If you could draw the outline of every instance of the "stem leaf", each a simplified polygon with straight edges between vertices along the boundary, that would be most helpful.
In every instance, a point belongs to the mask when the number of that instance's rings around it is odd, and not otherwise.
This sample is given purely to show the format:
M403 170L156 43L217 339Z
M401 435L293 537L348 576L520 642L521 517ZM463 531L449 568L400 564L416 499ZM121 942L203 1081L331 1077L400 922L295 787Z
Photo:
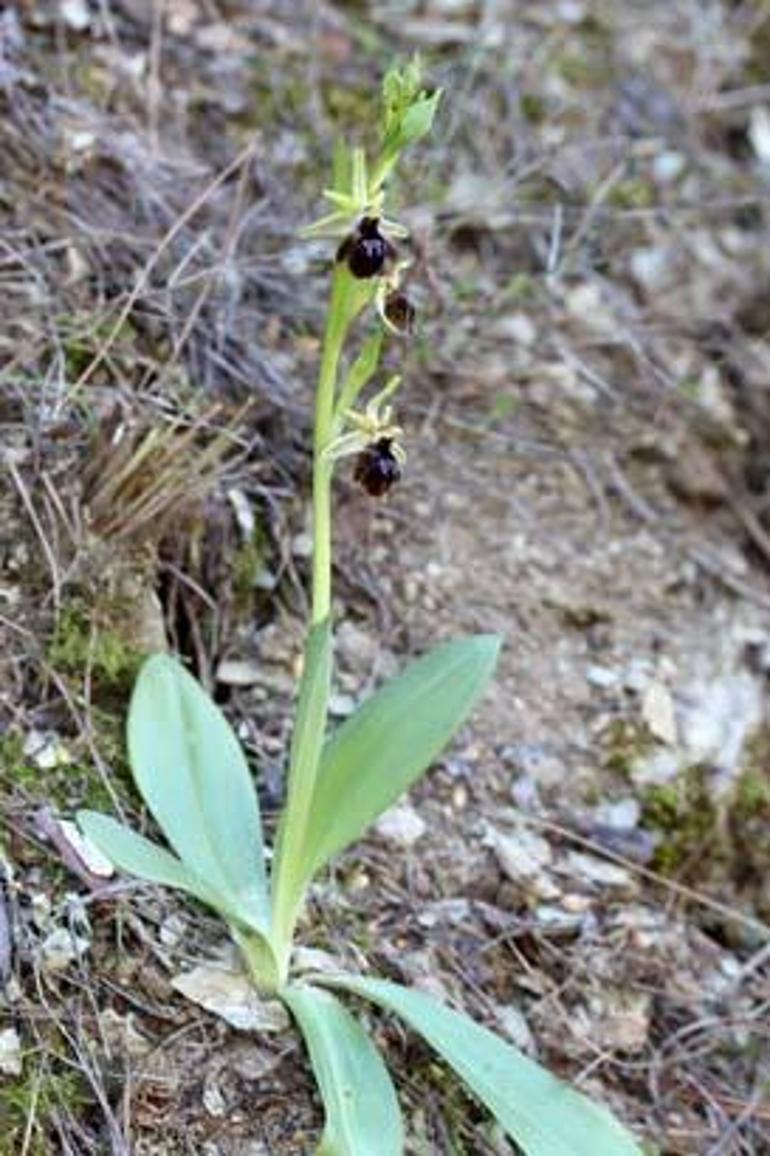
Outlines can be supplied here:
M622 1125L605 1109L561 1081L492 1032L427 995L390 982L354 976L318 977L319 982L342 988L367 999L402 1018L444 1058L527 1156L642 1156L642 1150Z
M308 879L334 855L354 841L379 814L395 801L435 759L470 713L493 673L500 644L498 637L478 636L443 644L414 663L370 697L355 714L343 723L332 735L323 748L309 819L311 823L305 846Z
M403 1124L393 1084L381 1056L362 1027L331 993L310 987L284 989L282 996L296 1019L305 1038L324 1105L326 1120L321 1143L316 1156L402 1156L404 1145Z

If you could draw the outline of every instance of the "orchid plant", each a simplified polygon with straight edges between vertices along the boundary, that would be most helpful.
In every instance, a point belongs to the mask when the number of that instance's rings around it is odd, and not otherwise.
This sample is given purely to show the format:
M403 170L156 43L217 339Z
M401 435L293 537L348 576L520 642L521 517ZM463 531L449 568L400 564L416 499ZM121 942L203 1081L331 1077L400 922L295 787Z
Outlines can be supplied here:
M328 733L332 657L331 584L332 478L340 459L355 455L355 478L375 497L385 493L401 474L405 456L391 406L401 380L393 376L360 407L360 397L375 379L385 336L409 330L414 312L400 285L404 266L397 249L407 230L386 215L388 183L403 151L430 131L442 94L424 89L417 60L384 77L381 146L371 165L361 148L338 149L333 187L324 192L332 211L304 231L306 236L338 238L316 397L313 455L313 532L312 609L287 774L287 791L271 861L264 842L257 793L241 748L222 712L179 662L166 654L149 657L139 675L129 708L128 753L136 785L172 850L151 841L108 816L84 810L78 817L82 832L120 869L142 879L181 890L221 915L256 988L284 1000L305 1038L325 1109L325 1125L316 1156L401 1156L405 1146L404 1126L391 1077L370 1035L337 996L346 991L400 1017L445 1059L519 1149L531 1156L639 1156L640 1148L613 1116L486 1029L428 995L387 980L345 972L294 976L291 957L297 926L312 879L348 846L430 766L474 707L494 671L500 640L484 635L444 643L378 690L347 720ZM342 356L360 315L373 307L383 322L342 372Z

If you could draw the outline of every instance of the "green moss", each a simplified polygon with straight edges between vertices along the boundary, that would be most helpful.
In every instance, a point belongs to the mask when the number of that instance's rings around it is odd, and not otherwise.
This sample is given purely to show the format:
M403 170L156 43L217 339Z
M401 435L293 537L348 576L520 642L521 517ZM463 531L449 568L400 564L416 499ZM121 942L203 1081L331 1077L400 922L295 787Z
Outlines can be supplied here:
M729 829L734 849L734 877L738 885L757 889L760 913L767 918L770 901L765 883L770 873L770 726L758 731L748 749L745 765L735 787L728 818Z
M0 736L0 797L11 797L19 791L33 799L45 800L59 810L66 811L78 806L86 806L98 809L112 808L112 798L96 768L89 762L76 757L70 762L63 762L53 768L43 769L23 752L24 738L19 734L10 732ZM113 787L117 789L120 782L129 782L124 749L121 743L120 758L112 758L97 732L96 741L105 764L109 767Z
M736 788L734 810L738 818L742 817L747 820L770 809L770 774L766 771L760 771L749 768L741 775Z
M607 86L613 81L616 71L613 55L613 38L609 29L593 16L582 21L575 35L566 40L564 49L557 56L554 62L557 72L572 86L581 90L589 90Z
M143 656L128 643L115 628L108 625L109 609L118 621L125 613L125 607L100 605L97 613L88 609L81 600L75 600L61 609L48 650L48 660L60 672L81 675L90 670L93 680L111 687L127 687L132 683Z
M257 524L250 539L242 544L234 553L230 562L233 591L237 607L241 609L251 607L255 590L259 584L259 578L267 569L269 553L269 545L262 527Z
M135 356L136 345L139 339L136 329L129 321L124 321L117 332L113 333L114 324L111 318L107 316L94 322L93 317L66 315L58 318L58 323L67 376L74 379L87 369L105 342L109 337L112 357L116 359L122 355L131 357Z
M614 185L607 196L607 203L611 206L622 209L648 209L655 205L657 197L656 189L653 183L642 178L629 178Z
M600 60L592 59L589 55L579 54L575 52L566 52L556 62L557 72L572 86L581 90L589 90L604 86L610 81L612 69L608 67L607 63Z
M514 305L531 301L536 294L537 285L535 280L529 273L519 272L513 275L507 284L502 290L500 298L507 305Z
M699 766L688 767L671 783L650 787L646 792L643 803L643 823L663 836L653 865L664 873L686 876L690 865L695 869L700 880L717 875L728 878L739 887L752 882L760 883L770 869L770 763L766 762L768 735L761 731L749 752L749 759L729 796L717 802L709 785L707 768ZM754 761L759 749L766 751L759 762Z
M2 1124L0 1135L0 1156L17 1156L22 1150L30 1156L54 1156L61 1151L59 1130L55 1121L80 1114L89 1101L82 1078L71 1069L49 1070L48 1066L36 1067L27 1059L23 1075L14 1081L0 1083L0 1120Z
M274 125L279 124L290 124L295 128L307 122L307 110L312 100L312 95L306 74L287 72L277 75L272 62L258 54L253 61L254 67L253 96L249 112L249 127Z
M547 115L547 105L545 100L540 96L531 92L523 92L520 96L520 105L522 114L526 120L535 125L539 125L545 122Z
M0 783L4 786L16 784L23 788L30 787L33 783L38 783L40 778L40 772L23 753L24 740L22 734L12 731L8 731L0 737Z
M601 736L604 749L604 767L629 780L634 766L640 759L656 747L655 741L643 724L631 719L620 718L612 720ZM569 625L579 625L582 629L601 619L590 618L587 622L581 618L579 622L570 621Z
M448 1156L471 1156L478 1151L478 1136L488 1132L490 1126L486 1118L475 1127L470 1122L477 1114L475 1106L463 1087L451 1070L431 1058L416 1069L411 1069L412 1075L418 1085L425 1084L425 1102L439 1101L444 1134L442 1138L446 1144ZM426 1153L435 1151L428 1133L428 1121L420 1115L415 1122L422 1135L417 1137L425 1147L417 1149Z
M725 862L729 852L720 829L717 809L708 785L706 768L695 764L681 772L673 782L648 788L643 798L642 813L644 825L660 834L662 838L654 859L653 867L665 874L686 874L689 867L696 866L701 873L704 854L712 865Z

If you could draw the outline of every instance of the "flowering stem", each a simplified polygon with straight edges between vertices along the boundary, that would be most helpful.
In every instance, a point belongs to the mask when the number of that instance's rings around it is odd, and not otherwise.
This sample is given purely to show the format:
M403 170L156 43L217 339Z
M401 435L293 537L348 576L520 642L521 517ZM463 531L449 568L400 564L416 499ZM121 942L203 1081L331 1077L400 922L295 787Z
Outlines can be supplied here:
M334 397L338 366L347 328L343 297L344 277L338 268L334 270L331 300L323 346L322 358L316 395L313 480L313 564L312 587L312 624L319 624L329 616L331 597L331 463L323 459L323 452L330 439L334 405Z
M270 940L280 985L286 982L295 924L300 910L306 884L302 852L328 711L331 653L330 635L331 579L331 488L333 463L324 452L333 438L339 361L350 324L368 299L344 266L335 265L316 396L314 442L313 491L312 625L307 647L289 770L288 797L278 836L274 865L273 924Z
M313 563L312 586L312 624L317 625L329 617L331 602L331 489L332 463L324 458L324 451L332 439L335 409L335 391L340 357L351 322L372 297L374 289L367 283L356 282L343 264L336 263L333 275L331 298L325 334L316 396L313 479Z

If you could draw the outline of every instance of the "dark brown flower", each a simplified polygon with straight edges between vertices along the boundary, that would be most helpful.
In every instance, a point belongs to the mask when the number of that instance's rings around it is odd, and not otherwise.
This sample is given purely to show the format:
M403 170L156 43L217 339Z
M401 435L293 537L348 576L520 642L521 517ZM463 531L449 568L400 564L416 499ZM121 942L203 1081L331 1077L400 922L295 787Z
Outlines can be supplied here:
M403 459L403 451L400 456L392 438L382 437L368 446L358 454L355 464L354 477L370 496L377 497L383 496L403 476L399 456Z
M396 255L392 244L379 232L379 218L363 217L359 223L355 232L344 240L337 253L337 261L346 261L352 275L360 279L366 279L379 275L383 270L387 261Z

